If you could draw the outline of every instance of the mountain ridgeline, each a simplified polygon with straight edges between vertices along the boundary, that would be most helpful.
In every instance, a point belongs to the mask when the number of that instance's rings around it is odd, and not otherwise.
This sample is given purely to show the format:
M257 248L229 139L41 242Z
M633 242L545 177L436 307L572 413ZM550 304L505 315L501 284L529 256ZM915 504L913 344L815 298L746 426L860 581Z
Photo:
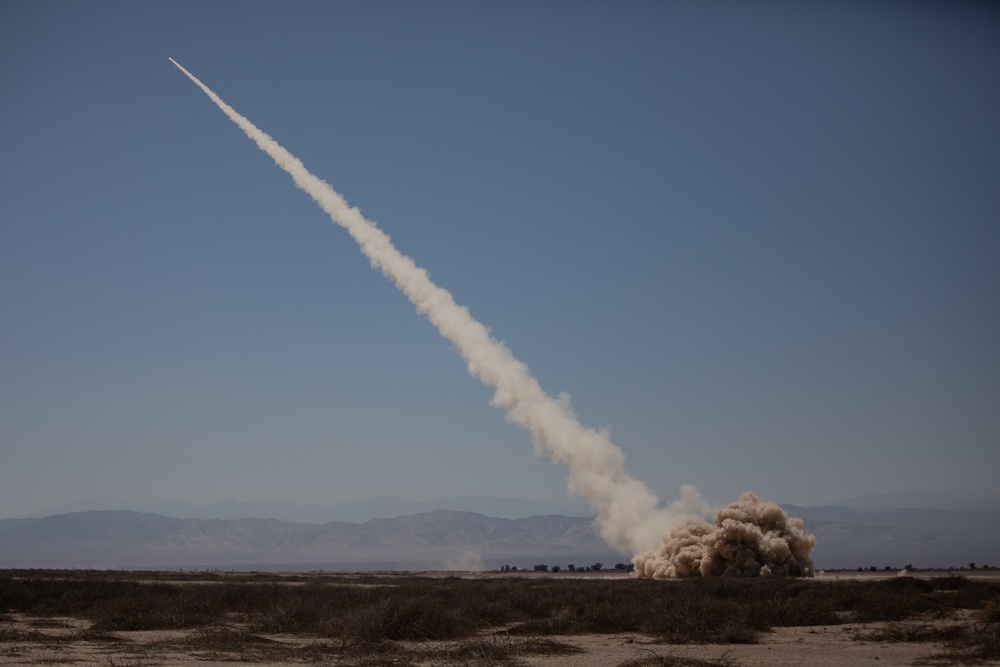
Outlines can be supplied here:
M387 496L331 506L303 506L290 503L222 503L201 507L184 503L133 505L111 498L98 498L59 508L47 516L0 520L0 568L41 567L279 569L379 570L384 569L438 570L495 569L506 563L525 569L539 563L555 565L628 562L632 555L615 552L605 544L583 506L551 504L520 500L470 496L417 503ZM788 514L805 520L805 529L818 538L813 557L817 569L904 567L962 567L971 564L1000 566L1000 499L969 494L911 493L863 497L832 505L809 507L783 505ZM254 511L268 514L268 518L253 518ZM331 515L357 520L329 520Z
M553 515L513 519L496 518L474 513L439 509L430 512L387 519L374 519L364 523L332 522L323 524L289 523L274 519L182 519L128 510L99 510L54 515L39 519L13 519L0 521L0 567L199 567L253 569L478 569L488 566L485 559L530 560L541 558L615 558L593 529L591 519Z

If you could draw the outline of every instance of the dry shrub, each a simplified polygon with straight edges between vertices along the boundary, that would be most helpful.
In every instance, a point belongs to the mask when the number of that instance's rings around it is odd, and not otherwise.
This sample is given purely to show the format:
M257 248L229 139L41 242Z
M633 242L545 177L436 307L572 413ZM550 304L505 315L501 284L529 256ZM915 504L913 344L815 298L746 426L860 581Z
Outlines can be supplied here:
M280 662L319 662L327 660L339 651L327 644L313 643L303 645L287 643L261 636L240 628L218 627L208 627L196 630L184 640L169 643L183 649L199 652L201 657L213 660L236 661L247 663Z
M383 640L398 641L418 641L454 639L470 635L476 628L467 617L462 616L458 610L434 603L434 601L388 595L368 605L348 610L339 617L339 636L346 640L371 643Z
M983 620L1000 616L1000 584L961 578L922 580L906 577L878 581L762 578L750 579L696 579L663 582L646 579L503 578L469 579L387 575L349 576L251 575L194 581L151 581L152 573L53 573L36 571L14 575L0 572L0 610L46 618L69 617L89 619L92 634L134 630L209 628L235 624L250 634L295 634L331 639L356 662L375 655L398 658L398 641L466 641L481 632L507 628L511 637L536 638L554 635L634 632L672 643L745 643L757 641L761 633L773 627L840 623L846 620L868 622L944 616L956 608L979 609ZM248 650L250 637L229 637Z
M1000 622L1000 598L985 600L984 606L973 614L975 618L982 621L994 623Z
M82 616L92 620L91 631L104 632L193 628L211 623L221 616L222 610L212 605L210 600L197 595L197 591L186 590L182 587L157 584L149 584L130 591L126 594L96 599Z
M618 667L734 667L734 663L730 661L729 657L725 654L717 659L710 660L688 657L674 656L670 655L666 656L661 656L654 653L652 656L630 660L620 664Z
M867 632L856 632L853 638L863 641L906 643L935 642L954 642L962 638L966 633L966 628L959 625L936 626L918 623L889 623L883 627Z
M973 623L941 625L932 625L918 622L900 623L890 623L880 629L865 633L855 633L855 639L870 641L917 643L943 643L946 650L931 657L930 662L945 664L972 664L1000 658L1000 606L998 597L983 597L987 595L996 595L996 585L973 586L966 580L952 577L947 580L938 580L935 591L960 592L959 596L952 596L953 603L959 599L982 600L982 607L972 614Z
M280 642L251 633L245 630L220 627L208 627L195 630L184 642L189 647L197 649L209 649L221 652L230 652L252 646L273 646L280 645Z
M46 641L53 639L48 635L36 630L22 630L12 627L0 627L0 643L9 644L30 642L35 643Z
M1000 659L1000 597L995 597L986 601L981 609L974 613L973 617L978 621L971 626L962 644L949 647L950 651L944 655L971 662L975 662Z
M572 655L582 653L583 650L569 644L548 638L531 637L527 638L514 637L499 633L487 637L461 642L430 653L435 658L445 658L452 661L473 658L480 661L498 661L524 655Z

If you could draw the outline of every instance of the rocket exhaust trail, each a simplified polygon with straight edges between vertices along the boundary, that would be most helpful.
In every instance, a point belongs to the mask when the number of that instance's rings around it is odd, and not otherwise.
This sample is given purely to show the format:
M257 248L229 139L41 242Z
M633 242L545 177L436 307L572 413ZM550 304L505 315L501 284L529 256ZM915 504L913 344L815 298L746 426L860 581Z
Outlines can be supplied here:
M650 577L791 575L812 576L812 561L808 558L816 539L803 531L803 521L788 517L778 505L763 502L750 492L715 514L714 526L703 520L709 508L694 486L682 486L680 499L662 508L653 493L641 482L625 473L623 452L610 441L609 433L581 425L570 407L568 396L549 397L522 363L445 290L432 282L426 272L391 244L389 237L279 144L228 105L187 70L170 58L235 124L282 168L336 223L348 231L375 268L387 276L454 347L467 363L469 373L496 390L490 404L505 410L508 420L525 428L532 435L536 455L568 467L570 488L584 496L594 509L601 536L613 549L632 552L637 575Z
M515 358L503 343L492 338L485 326L473 318L465 307L456 304L451 294L431 281L426 271L392 245L389 236L343 199L331 186L308 171L302 162L236 111L176 61L170 58L235 124L282 168L335 222L347 230L371 262L405 294L416 307L455 348L467 364L469 373L496 390L491 405L506 410L508 419L528 430L533 438L536 455L569 468L570 488L587 498L595 512L602 537L612 548L634 552L655 547L677 513L659 507L656 497L644 484L625 473L623 454L606 433L580 424L571 409L566 394L554 399L545 393L524 364ZM699 505L698 493L691 486L684 495Z

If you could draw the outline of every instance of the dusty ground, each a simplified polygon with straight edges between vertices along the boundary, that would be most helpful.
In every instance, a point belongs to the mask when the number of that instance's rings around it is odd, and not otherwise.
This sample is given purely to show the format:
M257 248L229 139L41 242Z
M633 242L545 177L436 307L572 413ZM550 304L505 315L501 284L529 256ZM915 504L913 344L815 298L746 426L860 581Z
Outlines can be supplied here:
M648 638L616 635L560 638L585 649L586 653L579 656L528 658L524 663L537 667L599 667L616 666L631 660L640 660L656 656L699 659L711 664L739 667L842 667L858 665L876 665L880 667L901 667L919 664L959 664L955 663L932 663L927 660L944 649L941 644L868 642L855 640L854 636L859 630L865 633L882 624L872 624L865 626L849 625L785 628L779 628L768 634L760 645L670 645L651 643ZM995 662L978 664L999 665Z
M854 665L877 665L881 667L900 667L924 664L959 664L963 662L934 660L945 648L939 643L903 643L859 640L885 624L873 624L780 628L766 634L761 644L743 645L671 645L656 643L641 635L621 634L549 637L582 650L579 654L560 656L521 655L516 658L527 667L615 667L631 661L645 661L658 656L701 660L703 665L729 665L733 667L773 667L807 665L814 667L840 667ZM285 665L322 664L379 665L417 664L446 666L504 664L471 657L423 660L356 655L343 664L332 654L270 660L257 651L257 644L224 650L194 646L190 643L198 631L119 632L87 637L85 621L70 618L40 619L19 615L8 615L0 632L0 665L94 665L100 667L155 667L166 666L229 667L236 664ZM281 650L288 647L333 646L329 641L295 636L270 635L263 639L277 643L260 643L261 650ZM441 648L431 643L410 646L415 650ZM958 617L932 623L955 624L968 621ZM1000 665L1000 661L976 664ZM909 622L927 625L930 621ZM497 642L517 641L500 638Z
M1000 667L1000 661L969 663L958 658L941 642L871 640L872 635L891 627L904 636L908 628L941 628L976 625L970 611L959 610L947 618L905 620L895 624L878 623L778 628L764 634L758 644L722 644L672 645L657 642L642 634L610 634L550 636L537 640L489 632L481 636L477 649L475 641L399 643L397 653L356 649L346 652L337 640L301 635L251 634L234 623L223 637L211 629L143 631L91 632L85 619L65 617L38 617L16 613L0 614L0 665L69 665L105 667L229 667L235 664L276 665L323 665L409 667L606 667L774 667L806 665L813 667L944 665L974 664ZM530 641L548 641L579 650L563 655L538 654L524 649ZM884 573L835 572L820 577L827 580L888 578ZM995 579L996 573L961 573L972 578ZM921 572L920 577L950 576L952 572ZM469 577L492 576L478 572ZM620 575L608 573L601 577L616 577Z

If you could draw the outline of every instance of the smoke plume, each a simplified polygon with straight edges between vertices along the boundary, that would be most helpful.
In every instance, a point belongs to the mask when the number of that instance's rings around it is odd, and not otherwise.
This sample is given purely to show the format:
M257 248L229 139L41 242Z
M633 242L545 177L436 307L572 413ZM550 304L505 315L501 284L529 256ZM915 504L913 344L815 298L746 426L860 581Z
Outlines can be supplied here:
M699 576L811 576L815 573L809 555L816 542L815 537L804 532L802 519L790 518L778 504L761 501L753 492L746 492L735 502L721 509L716 513L713 525L701 519L693 518L679 521L664 535L661 550L640 553L632 559L639 577L668 578Z
M507 419L530 432L537 456L568 467L570 489L585 497L595 511L597 524L604 540L613 548L634 553L656 547L667 528L682 518L703 516L708 508L694 487L683 487L680 499L664 509L649 488L625 472L624 456L605 431L583 426L576 418L566 393L554 398L545 393L525 365L517 358L462 306L456 304L451 294L431 281L426 271L392 245L390 238L325 182L308 171L298 159L231 107L171 57L170 61L195 83L239 128L292 177L294 184L308 194L333 220L350 234L374 267L390 279L453 346L466 362L469 373L495 390L490 404L506 411Z

